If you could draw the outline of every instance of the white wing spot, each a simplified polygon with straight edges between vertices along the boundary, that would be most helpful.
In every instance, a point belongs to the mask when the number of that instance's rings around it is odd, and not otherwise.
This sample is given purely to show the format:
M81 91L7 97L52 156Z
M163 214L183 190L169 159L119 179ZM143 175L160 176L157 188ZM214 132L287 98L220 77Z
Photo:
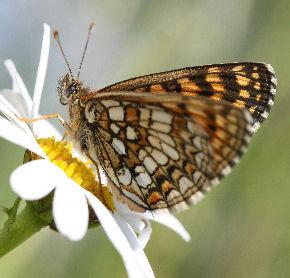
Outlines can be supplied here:
M143 120L147 121L150 117L150 113L149 109L141 108L139 109L140 113L140 121L145 121Z
M148 140L151 145L151 146L155 147L159 149L161 148L160 143L160 139L154 136L150 135L149 135L147 139L148 139Z
M156 163L152 158L153 157L146 156L143 163L144 163L144 165L147 170L150 174L153 174L156 169L158 165Z
M202 145L201 138L198 136L197 136L193 138L192 141L195 147L199 149L200 150L202 150Z
M136 203L145 207L147 206L138 196L126 190L122 190L123 194L127 196L130 199Z
M175 141L174 141L170 135L159 132L158 131L158 136L161 140L166 142L167 144L172 146L173 147L177 146L176 145Z
M109 108L109 116L111 120L116 121L124 121L124 111L122 107L118 106L117 107L113 107Z
M183 176L183 177L180 178L179 181L180 192L183 194L190 188L192 188L194 185L192 181L187 178Z
M160 151L156 149L155 148L152 152L152 156L159 165L164 165L168 162L168 158L165 154Z
M162 111L158 111L154 110L152 113L152 120L155 121L161 122L169 124L171 124L173 116L168 113Z
M195 157L196 164L198 168L201 168L204 157L204 154L202 152L198 152L200 153L195 154L194 159Z
M149 128L149 124L148 120L144 121L146 120L142 120L141 122L140 120L140 126L146 128L146 129Z
M273 106L274 102L272 99L269 99L268 104L271 106Z
M146 150L140 149L138 153L138 159L141 161L143 161L146 156L147 156L147 152L145 151Z
M121 104L117 101L111 100L104 100L101 102L104 106L108 107L117 106Z
M264 111L261 116L264 118L267 118L269 114L267 111Z
M150 127L151 128L156 130L159 131L167 133L169 133L171 129L171 126L168 124L163 123L159 122L153 122Z
M177 190L171 190L168 196L167 197L167 201L171 201L179 198L181 197L180 191L179 193Z
M204 194L199 191L197 192L189 198L189 201L194 204L198 203L204 196Z
M201 176L201 172L198 171L194 171L193 175L192 175L194 183L194 184L198 184L199 181L202 175Z
M162 145L162 148L165 153L172 159L174 160L178 160L179 159L179 155L177 151L168 145L164 143L160 144Z
M134 129L130 126L129 125L126 129L126 138L130 140L134 140L138 139L138 135Z
M110 126L111 130L116 134L118 134L118 133L120 129L115 123L112 123Z
M113 138L112 143L112 145L115 150L118 154L126 154L126 150L124 145L123 142L116 138Z
M230 173L232 168L228 165L228 166L225 167L221 172L222 174L226 176L227 175Z
M128 168L124 168L119 170L118 171L117 173L119 181L123 186L127 186L127 185L131 184L131 180L132 180L131 174Z
M139 173L139 175L135 177L136 181L137 181L138 185L144 188L147 188L148 185L152 183L152 179L151 178L143 166L136 166L135 168L135 172L138 173Z

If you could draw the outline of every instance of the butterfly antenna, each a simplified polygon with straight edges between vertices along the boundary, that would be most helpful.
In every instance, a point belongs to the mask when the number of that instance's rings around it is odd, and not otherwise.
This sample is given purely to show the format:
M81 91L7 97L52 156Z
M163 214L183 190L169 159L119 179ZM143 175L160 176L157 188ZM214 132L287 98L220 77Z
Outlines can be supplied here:
M58 32L57 30L54 30L54 38L56 41L58 45L64 59L68 68L70 75L73 81L74 78L72 72L72 71L69 64L67 59L63 51L60 41L59 37Z
M85 46L83 52L80 64L78 70L77 78L79 78L80 73L81 69L84 59L85 55L88 45L91 34L93 30L93 28L96 24L95 20L94 22L91 23L89 27L88 34Z

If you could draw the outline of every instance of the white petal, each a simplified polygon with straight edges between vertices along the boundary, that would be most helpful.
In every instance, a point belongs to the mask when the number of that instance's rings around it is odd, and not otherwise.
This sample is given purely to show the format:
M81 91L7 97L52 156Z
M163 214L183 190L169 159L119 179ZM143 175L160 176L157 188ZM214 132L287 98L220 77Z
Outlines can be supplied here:
M0 92L0 110L10 121L14 123L25 131L32 136L34 136L32 132L24 121L19 120L15 115L16 114L21 117L23 117L24 106L21 107L22 103L18 93L10 90L5 89ZM33 127L35 135L36 135L40 138L50 137L54 136L57 140L61 140L62 136L55 127L46 120L41 120L34 123ZM11 102L6 99L10 98ZM22 113L21 111L22 108Z
M42 44L40 60L38 68L34 91L32 109L31 114L31 118L33 118L38 117L38 113L40 101L44 83L46 72L48 60L50 44L50 26L44 23L44 31Z
M27 124L23 121L19 120L15 115L15 114L21 117L21 116L18 112L8 101L8 100L1 95L0 96L0 112L2 112L9 120L22 129L28 134L29 134L32 136L33 136L32 132L29 128Z
M126 237L133 250L135 258L139 267L142 271L143 274L144 272L145 277L154 277L154 274L145 254L142 250L143 250L143 246L140 245L140 241L137 238L135 234L129 225L116 213L117 214L113 214L113 216L116 221ZM147 240L146 230L142 237L144 237L141 241L141 242L144 246L145 247L149 239ZM149 225L150 229L149 229L151 234L151 226Z
M144 248L142 248L137 240L137 236L136 235L130 226L121 216L116 213L112 214L113 217L118 224L123 233L127 239L133 251L136 251Z
M34 137L30 136L21 129L2 117L0 117L0 137L2 137L7 140L23 147L30 150L39 155L45 158L47 158L47 156L37 142Z
M153 271L149 262L143 250L141 249L134 252L134 256L137 262L137 263L141 269L143 274L145 274L141 277L151 278L153 278L155 277ZM140 276L131 276L134 278Z
M32 101L30 96L23 81L18 73L14 64L11 60L5 60L4 63L11 76L13 80L13 91L20 92L21 96L23 99L23 103L25 104L27 116L26 114L25 117L29 117L29 111L31 111L32 105Z
M15 65L12 60L8 59L4 61L4 64L10 75L12 79L12 90L14 91L18 91L18 92L20 91L16 80L16 76L18 73L16 69Z
M10 177L10 181L13 191L19 195L22 199L27 200L37 200L42 198L51 192L55 187L58 180L63 180L64 172L59 168L48 161L43 159L39 160L32 161L20 166L14 170Z
M154 277L152 270L143 250L141 249L137 251L133 252L130 244L117 223L111 214L99 200L89 192L86 192L86 195L100 222L107 235L113 244L120 254L124 262L127 271L130 278L141 277ZM140 263L143 263L144 265L140 267ZM137 238L136 240L136 246L138 245Z
M0 92L0 93L14 108L18 113L17 114L24 118L27 118L28 116L28 111L26 111L27 107L26 106L23 102L23 98L19 92L8 89L5 89Z
M144 220L144 216L142 221L142 215L128 214L120 214L118 210L117 210L119 215L123 217L128 224L132 227L135 232L139 233L146 227L147 223L148 222Z
M62 138L63 137L57 129L47 120L40 120L36 122L34 122L33 129L35 135L39 138L46 138L54 136L57 141L60 141Z
M150 238L152 231L151 225L149 221L146 219L146 215L134 212L129 209L128 206L114 199L114 203L116 208L119 215L124 218L127 223L132 227L135 232L139 233L139 235L138 240L141 248L144 249L148 242Z
M144 219L142 220L147 222L145 223L147 224L144 229L139 232L138 240L141 247L143 249L145 248L150 238L152 231L151 225L149 221Z
M190 241L190 236L181 223L172 215L168 213L158 212L153 213L155 214L149 213L137 213L130 210L127 205L124 204L114 199L114 203L117 210L128 222L131 225L130 218L135 219L136 219L136 217L140 219L146 219L153 220L168 227L173 230L177 233L186 241Z
M62 183L57 185L54 195L53 206L53 215L56 226L59 232L66 236L73 241L77 241L82 239L86 233L88 225L89 216L87 200L80 186L72 180L67 177Z
M136 246L133 245L132 247L134 250L141 249L139 248L144 249L146 246L150 238L152 231L151 225L150 222L143 217L131 215L126 215L125 217L114 213L114 217L118 223L119 223L122 230L128 239L132 237L132 230L125 230L129 227L125 227L130 225L133 229L135 232L139 233L138 240L138 245ZM120 218L124 218L124 219L127 223L126 222L126 226L120 224L117 219L119 219ZM133 241L130 243L135 244L135 240L136 236L135 236Z
M190 241L190 236L178 219L173 216L173 215L165 213L157 213L157 212L153 214L149 213L146 213L146 218L157 222L166 226L171 229L177 233L186 241Z

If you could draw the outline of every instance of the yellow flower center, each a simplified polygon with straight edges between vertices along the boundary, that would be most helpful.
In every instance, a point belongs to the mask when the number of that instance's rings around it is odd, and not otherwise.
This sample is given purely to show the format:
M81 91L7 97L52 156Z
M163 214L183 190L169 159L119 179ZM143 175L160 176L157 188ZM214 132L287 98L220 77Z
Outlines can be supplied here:
M113 196L110 192L107 186L101 185L99 183L96 179L93 169L90 166L89 168L90 160L85 163L79 158L72 157L72 144L68 145L66 141L55 141L54 137L50 138L41 138L37 140L39 144L46 154L51 162L56 165L64 171L68 177L72 179L82 187L94 195L102 202L112 210L116 210L113 200ZM38 159L35 157L32 158L30 153L30 159Z

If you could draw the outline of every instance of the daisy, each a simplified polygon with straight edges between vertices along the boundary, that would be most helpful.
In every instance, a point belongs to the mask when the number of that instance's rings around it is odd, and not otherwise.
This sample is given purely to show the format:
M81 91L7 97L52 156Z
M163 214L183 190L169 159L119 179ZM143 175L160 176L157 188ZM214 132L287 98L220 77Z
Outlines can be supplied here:
M13 80L12 90L5 89L0 92L0 110L6 118L0 116L0 136L9 141L27 149L25 164L17 168L12 174L10 180L12 189L23 199L29 201L39 200L53 195L52 207L53 223L48 223L51 227L55 227L63 235L74 241L82 239L86 232L92 216L92 210L95 222L100 223L109 238L122 257L129 277L155 277L143 250L149 239L152 231L149 219L165 225L177 232L184 240L188 241L190 237L178 220L171 215L165 214L136 213L132 211L125 205L120 203L112 196L107 187L99 184L96 180L92 169L80 159L73 157L72 147L65 142L57 141L62 137L57 130L45 120L35 122L29 125L18 118L35 118L39 117L38 111L46 72L50 41L50 27L44 23L44 33L40 61L32 100L12 61L5 61L5 65ZM105 200L106 206L100 201ZM101 196L100 187L103 195Z

